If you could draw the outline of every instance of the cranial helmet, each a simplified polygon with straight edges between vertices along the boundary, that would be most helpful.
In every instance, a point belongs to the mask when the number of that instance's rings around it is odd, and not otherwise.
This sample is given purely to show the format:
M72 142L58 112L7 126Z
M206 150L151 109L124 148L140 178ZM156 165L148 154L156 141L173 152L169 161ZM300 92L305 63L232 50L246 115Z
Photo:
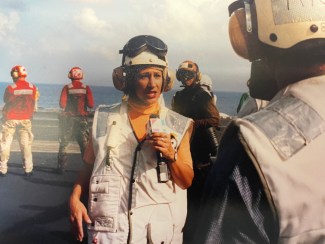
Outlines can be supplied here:
M280 49L290 49L296 45L307 41L311 43L315 43L321 39L325 39L325 1L321 0L310 1L304 0L297 1L291 0L237 0L229 6L230 21L229 22L229 35L232 46L235 52L240 56L251 61L262 58L263 53L262 46L265 45Z
M68 78L72 80L79 80L83 79L83 72L81 68L77 67L73 67L73 69L72 67L68 74Z
M127 83L128 77L132 75L132 74L145 66L155 66L163 68L163 80L164 78L163 90L164 92L168 91L172 88L174 80L173 77L174 77L168 70L168 62L166 57L167 51L167 45L163 41L156 37L148 35L141 35L132 38L126 43L122 50L120 50L120 54L123 54L122 61L122 65L114 69L112 75L114 85L116 89L126 92L128 88Z
M21 66L14 66L11 70L11 75L13 79L18 79L20 77L27 77L27 71L25 67Z
M202 75L197 64L192 61L188 60L184 61L179 65L179 66L176 72L176 77L178 80L184 82L182 81L189 80L195 78L195 81L199 82L202 78Z

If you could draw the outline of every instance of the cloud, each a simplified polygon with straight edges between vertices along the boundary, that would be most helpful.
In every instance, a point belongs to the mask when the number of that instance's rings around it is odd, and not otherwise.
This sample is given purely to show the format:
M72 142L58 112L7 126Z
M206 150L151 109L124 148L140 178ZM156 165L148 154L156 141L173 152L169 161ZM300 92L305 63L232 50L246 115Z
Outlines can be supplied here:
M215 83L217 87L238 89L237 85L227 84L228 81L246 81L249 74L248 62L238 57L231 48L228 36L228 22L227 1L221 0L166 0L159 1L145 0L121 0L117 1L105 0L62 0L50 1L0 0L0 51L5 62L0 68L0 74L10 66L17 63L22 63L32 70L38 70L34 75L35 80L42 80L50 74L53 81L60 81L65 79L67 70L74 65L79 65L83 67L92 82L99 82L110 80L112 68L121 64L121 56L118 52L130 38L142 34L149 34L161 38L168 46L168 58L170 68L174 70L184 59L191 59L197 62L202 72L210 76Z
M102 4L106 5L111 3L111 1L109 0L68 0L66 1L81 3L97 4Z
M3 8L14 9L12 10L19 11L25 11L29 8L28 7L27 3L23 0L1 0L0 5Z
M81 30L95 36L105 36L112 28L106 21L99 19L96 15L94 10L90 8L83 8L80 13L76 14L73 19L74 19L75 25Z
M20 20L20 18L17 12L11 12L6 16L4 13L3 15L0 11L0 43L4 38L5 40L8 36L9 35L16 31L16 28Z

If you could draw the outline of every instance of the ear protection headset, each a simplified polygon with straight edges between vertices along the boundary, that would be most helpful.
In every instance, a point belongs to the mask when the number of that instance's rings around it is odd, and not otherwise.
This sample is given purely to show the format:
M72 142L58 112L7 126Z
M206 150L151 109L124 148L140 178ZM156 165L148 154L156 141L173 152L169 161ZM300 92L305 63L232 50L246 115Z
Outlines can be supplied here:
M119 90L128 93L128 78L132 76L132 73L136 70L135 68L145 65L150 66L157 66L163 68L163 92L167 92L173 87L174 79L172 72L168 70L168 63L166 58L160 58L155 54L148 51L144 51L133 57L129 57L127 56L123 57L124 62L121 66L114 69L112 75L113 83L115 88Z
M21 66L14 66L11 70L11 77L14 79L18 79L20 77L27 77L27 72L25 67Z
M118 68L113 69L112 76L113 83L115 88L120 91L127 92L128 87L127 86L127 78L130 74L131 75L129 67L122 66L116 67ZM167 92L171 90L173 88L175 77L175 73L172 71L166 68L164 68L163 73L163 79L164 83L163 92Z
M19 77L18 71L13 71L12 70L11 75L13 79L18 79Z
M228 8L230 17L229 22L228 28L230 41L233 48L236 53L240 56L251 61L255 60L261 57L261 44L259 40L258 41L256 22L256 15L255 8L251 8L252 6L251 1L240 0L231 4Z
M179 65L179 66L176 72L176 76L177 80L181 81L182 77L181 76L181 70L187 70L192 72L195 73L195 81L199 82L202 78L202 74L199 70L199 68L197 64L192 61L188 60L184 61Z
M83 79L83 72L81 68L77 67L73 67L73 69L72 67L68 74L68 78L70 79L74 79L78 80L81 79L79 80Z

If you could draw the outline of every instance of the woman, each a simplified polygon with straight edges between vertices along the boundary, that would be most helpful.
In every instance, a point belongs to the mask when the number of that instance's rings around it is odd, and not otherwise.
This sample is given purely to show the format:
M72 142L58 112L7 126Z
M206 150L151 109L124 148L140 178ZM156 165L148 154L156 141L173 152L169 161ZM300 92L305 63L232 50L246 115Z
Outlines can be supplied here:
M184 224L186 215L186 188L190 187L193 177L193 173L189 142L192 130L192 120L178 114L166 108L160 101L161 92L170 90L173 82L168 78L167 47L160 39L152 36L143 35L131 38L121 51L123 55L122 66L115 69L113 73L113 81L116 88L125 92L128 96L119 104L108 106L101 106L97 109L95 114L91 141L85 153L84 160L86 165L77 180L70 198L70 218L73 232L77 239L81 241L83 237L82 221L88 222L88 243L182 243L182 228ZM86 191L89 183L89 192L88 213L80 198Z

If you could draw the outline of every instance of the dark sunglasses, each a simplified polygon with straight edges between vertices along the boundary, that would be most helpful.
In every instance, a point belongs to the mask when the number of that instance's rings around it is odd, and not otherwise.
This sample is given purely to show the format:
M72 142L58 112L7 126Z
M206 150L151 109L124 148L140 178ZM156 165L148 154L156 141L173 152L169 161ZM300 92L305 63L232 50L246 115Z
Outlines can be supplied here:
M177 69L177 73L176 75L178 80L183 81L187 81L193 79L195 76L195 72L189 71L190 70L179 69L178 71Z
M160 57L164 57L167 53L168 49L166 44L163 41L156 37L149 35L140 35L130 39L125 45L122 50L119 51L119 53L124 55L125 56L134 57L138 55L140 53L146 50L148 50Z

